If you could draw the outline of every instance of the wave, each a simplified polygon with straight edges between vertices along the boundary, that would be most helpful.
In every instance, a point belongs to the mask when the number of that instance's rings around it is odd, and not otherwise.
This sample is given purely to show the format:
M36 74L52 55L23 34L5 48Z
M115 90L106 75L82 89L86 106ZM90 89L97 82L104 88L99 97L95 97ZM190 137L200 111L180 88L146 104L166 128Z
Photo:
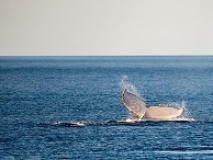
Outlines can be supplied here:
M168 154L166 155L170 154L183 155L188 154L186 155L199 154L213 154L213 150L191 150L189 151L154 151L155 153L164 154Z

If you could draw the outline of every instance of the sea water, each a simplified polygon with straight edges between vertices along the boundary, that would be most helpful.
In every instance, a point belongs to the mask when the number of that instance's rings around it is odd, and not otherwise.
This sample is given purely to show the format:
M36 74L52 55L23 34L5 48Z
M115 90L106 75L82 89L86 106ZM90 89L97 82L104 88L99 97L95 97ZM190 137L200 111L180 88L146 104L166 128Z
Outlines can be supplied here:
M0 159L87 159L189 159L213 159L213 57L204 57L201 56L197 57L0 57ZM146 101L147 105L154 105L185 102L188 113L186 118L192 118L196 121L143 121L131 122L127 121L131 115L122 103L121 95L124 86L137 93Z

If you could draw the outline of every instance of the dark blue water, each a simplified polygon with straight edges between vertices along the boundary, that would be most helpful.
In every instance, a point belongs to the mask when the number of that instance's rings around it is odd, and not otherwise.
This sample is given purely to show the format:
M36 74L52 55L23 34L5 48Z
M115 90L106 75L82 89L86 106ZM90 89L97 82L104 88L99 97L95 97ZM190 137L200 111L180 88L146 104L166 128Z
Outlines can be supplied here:
M213 57L0 57L0 159L103 159L213 159ZM125 76L136 88L139 93L145 98L148 105L185 101L187 105L187 109L190 117L198 120L194 122L146 122L128 123L124 121L130 116L127 110L123 105L121 99L122 88L119 84Z

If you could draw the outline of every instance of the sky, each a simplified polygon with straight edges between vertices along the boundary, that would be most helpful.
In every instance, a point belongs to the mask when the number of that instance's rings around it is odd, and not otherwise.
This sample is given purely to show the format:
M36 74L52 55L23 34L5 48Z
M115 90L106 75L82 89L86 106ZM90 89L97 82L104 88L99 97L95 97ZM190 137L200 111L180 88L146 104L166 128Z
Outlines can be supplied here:
M147 55L213 55L213 0L0 0L0 56L20 55L35 56L35 55L68 56L110 55L114 56L125 55L136 55L140 56Z

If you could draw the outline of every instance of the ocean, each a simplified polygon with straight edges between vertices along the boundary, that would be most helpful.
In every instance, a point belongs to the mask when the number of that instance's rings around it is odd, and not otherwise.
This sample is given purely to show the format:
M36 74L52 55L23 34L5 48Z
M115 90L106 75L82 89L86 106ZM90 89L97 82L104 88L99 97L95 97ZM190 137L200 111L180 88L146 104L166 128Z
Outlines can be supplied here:
M101 159L113 160L118 159L188 159L213 159L213 56L177 56L149 57L140 57L0 57L0 159L8 160L25 159L41 160L48 159L84 159L88 160ZM131 118L131 114L124 105L121 98L122 92L125 88L134 90L145 100L147 105L172 104L179 104L184 103L186 112L184 116L194 121L150 121L128 122L127 119Z

